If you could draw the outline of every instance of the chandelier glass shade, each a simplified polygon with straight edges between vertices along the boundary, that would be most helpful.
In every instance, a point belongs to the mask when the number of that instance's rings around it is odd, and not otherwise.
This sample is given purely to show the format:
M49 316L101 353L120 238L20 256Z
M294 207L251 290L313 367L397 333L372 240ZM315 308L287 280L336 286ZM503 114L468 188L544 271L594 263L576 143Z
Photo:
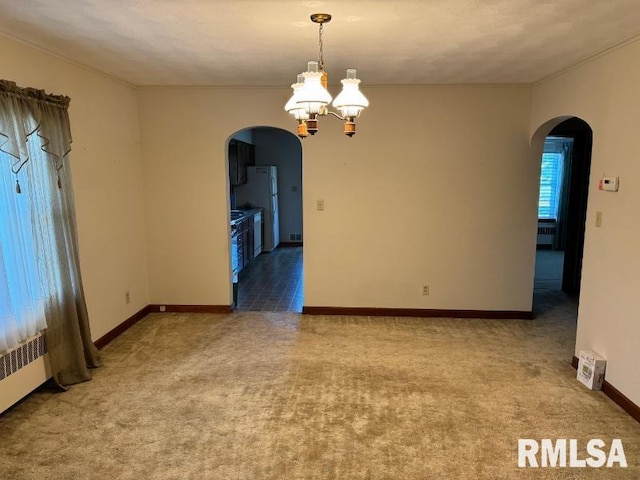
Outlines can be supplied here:
M306 111L309 115L321 113L323 108L331 102L332 98L330 94L322 84L323 73L319 71L318 62L310 61L306 72L302 73L303 81L302 87L298 91L298 98L296 103Z
M299 104L300 90L303 86L304 82L304 76L301 74L299 74L296 83L292 84L291 87L294 93L285 106L285 111L290 114L294 116L298 120L305 120L309 118L309 115L301 104Z
M347 69L347 77L341 81L343 89L339 95L333 100L333 106L338 109L343 117L348 118L353 118L358 117L361 111L369 105L369 102L359 89L360 80L356 78L356 69Z
M370 103L359 89L360 80L356 76L356 69L347 69L347 77L341 81L343 88L341 92L333 101L333 105L341 114L328 110L332 97L326 87L327 76L323 64L323 24L331 21L331 14L313 14L310 19L315 23L319 23L319 61L308 61L307 70L298 75L296 83L291 85L293 93L285 106L285 111L293 116L298 122L298 136L305 139L309 134L314 135L318 130L318 117L330 114L344 121L344 133L350 137L355 134L355 120Z

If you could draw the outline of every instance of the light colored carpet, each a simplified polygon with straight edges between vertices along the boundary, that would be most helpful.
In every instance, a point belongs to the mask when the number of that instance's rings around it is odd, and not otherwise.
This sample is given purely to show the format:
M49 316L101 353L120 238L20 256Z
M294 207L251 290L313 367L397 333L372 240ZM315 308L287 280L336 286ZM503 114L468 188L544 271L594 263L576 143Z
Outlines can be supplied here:
M103 350L104 367L94 371L94 380L60 395L40 391L0 417L0 478L14 480L39 479L456 479L640 479L640 425L599 392L590 392L575 380L575 370L568 364L573 354L575 306L558 293L547 299L540 318L533 321L301 316L293 313L246 312L229 315L187 314L151 314ZM582 442L595 437L605 439L622 438L629 469L517 469L517 438L577 438Z

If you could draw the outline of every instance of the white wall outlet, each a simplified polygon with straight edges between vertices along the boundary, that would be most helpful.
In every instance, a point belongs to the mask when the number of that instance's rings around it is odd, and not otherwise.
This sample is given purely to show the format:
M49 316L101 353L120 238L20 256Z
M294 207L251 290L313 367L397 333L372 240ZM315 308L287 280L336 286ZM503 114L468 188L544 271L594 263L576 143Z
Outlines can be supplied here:
M162 312L166 312L166 306L162 305L159 306L159 311Z
M422 290L422 295L429 295L429 285L423 285Z
M318 211L324 211L325 207L325 204L323 199L319 199L318 198L316 207Z
M127 291L125 293L125 304L130 304L131 298L130 293L131 292Z

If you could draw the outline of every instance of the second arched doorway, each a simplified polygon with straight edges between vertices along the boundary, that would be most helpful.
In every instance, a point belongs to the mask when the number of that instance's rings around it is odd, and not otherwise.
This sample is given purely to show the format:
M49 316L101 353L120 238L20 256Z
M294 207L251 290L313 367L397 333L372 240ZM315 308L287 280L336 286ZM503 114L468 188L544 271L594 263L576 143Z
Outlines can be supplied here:
M537 157L542 164L539 194L537 252L534 291L549 289L556 289L576 298L579 294L581 277L585 232L593 135L591 127L583 120L577 117L562 117L550 121L541 126L533 137L533 147L540 149L542 144L542 155Z

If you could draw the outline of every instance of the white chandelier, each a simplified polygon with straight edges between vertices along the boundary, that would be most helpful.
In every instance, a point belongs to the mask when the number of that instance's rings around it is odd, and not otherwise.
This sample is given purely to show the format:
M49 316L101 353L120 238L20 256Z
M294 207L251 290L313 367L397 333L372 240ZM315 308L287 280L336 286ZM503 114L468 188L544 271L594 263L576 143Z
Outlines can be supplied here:
M360 92L359 87L360 80L356 78L356 69L347 69L347 77L341 81L343 88L341 92L333 101L333 106L340 111L340 115L328 109L328 105L333 99L327 89L327 75L324 70L323 47L323 24L331 21L331 14L317 13L310 16L312 22L319 24L319 56L318 61L309 61L307 70L297 76L297 82L292 84L293 94L284 107L286 112L294 116L298 122L298 128L297 133L300 138L306 138L309 134L314 135L318 130L318 116L332 115L344 121L344 133L351 138L356 132L355 120L369 103L365 96Z

